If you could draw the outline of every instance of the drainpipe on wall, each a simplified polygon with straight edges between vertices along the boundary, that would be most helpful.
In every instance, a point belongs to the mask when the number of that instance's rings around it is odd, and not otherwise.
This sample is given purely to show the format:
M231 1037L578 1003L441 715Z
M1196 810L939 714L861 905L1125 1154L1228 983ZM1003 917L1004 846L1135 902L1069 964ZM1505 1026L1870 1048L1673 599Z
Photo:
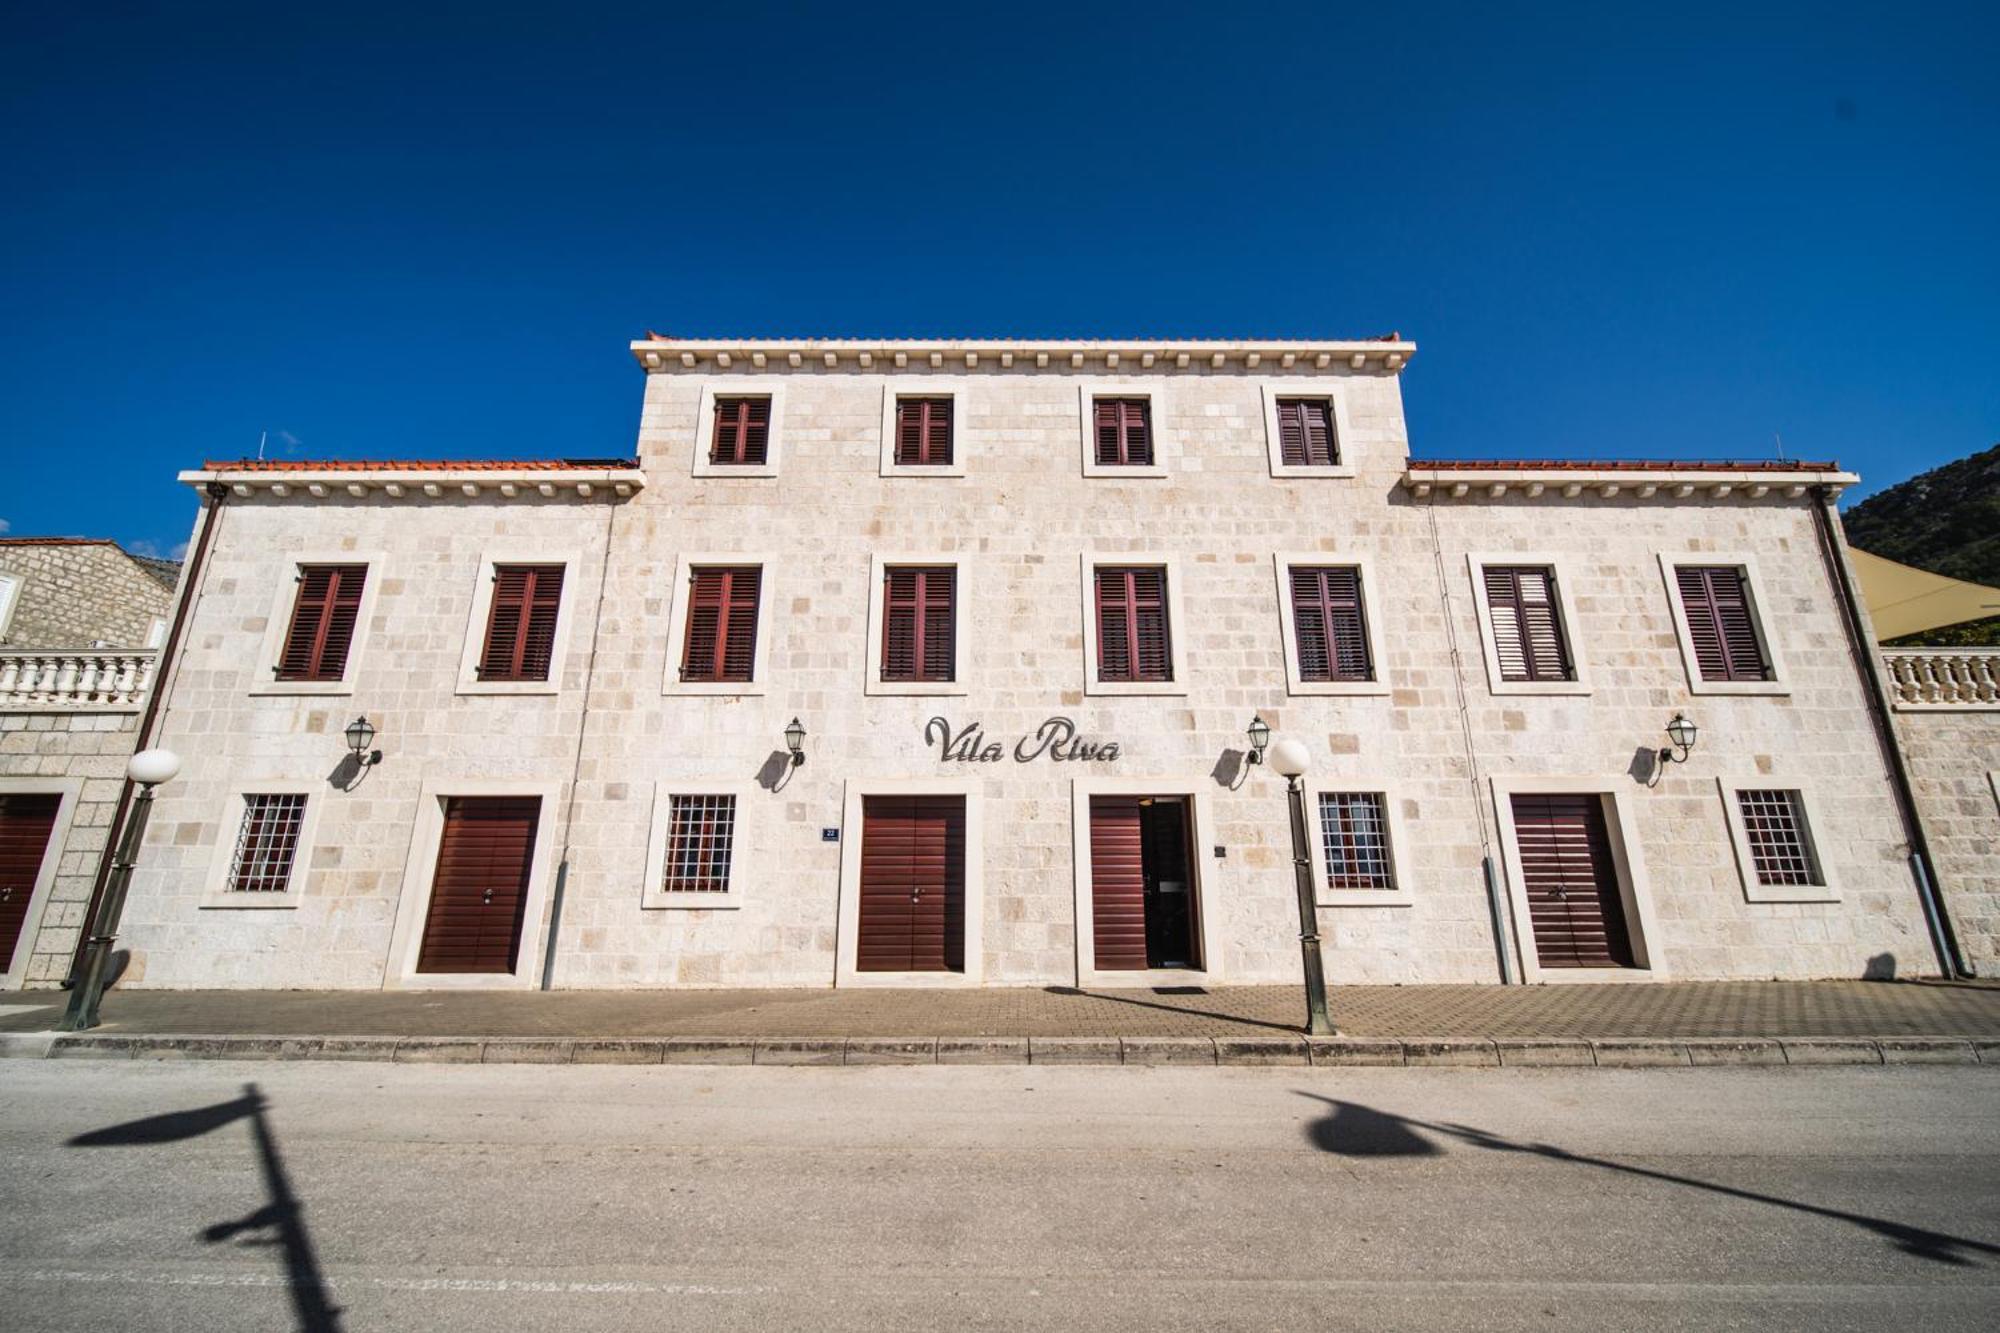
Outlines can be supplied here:
M1812 511L1820 546L1841 604L1842 619L1870 707L1870 715L1889 770L1891 785L1910 848L1910 868L1944 976L1970 979L1977 974L1964 957L1938 885L1926 834L1918 811L1882 674L1882 664L1846 555L1832 490L1823 485L1814 487Z
M209 502L195 544L186 566L169 631L160 649L153 682L135 737L133 753L148 748L168 691L170 675L191 608L197 594L220 511L230 491L219 482L210 482L204 491ZM133 799L135 784L128 776L123 781L83 919L84 924L73 952L69 972L61 987L69 990L77 984L91 933L89 926L99 911Z

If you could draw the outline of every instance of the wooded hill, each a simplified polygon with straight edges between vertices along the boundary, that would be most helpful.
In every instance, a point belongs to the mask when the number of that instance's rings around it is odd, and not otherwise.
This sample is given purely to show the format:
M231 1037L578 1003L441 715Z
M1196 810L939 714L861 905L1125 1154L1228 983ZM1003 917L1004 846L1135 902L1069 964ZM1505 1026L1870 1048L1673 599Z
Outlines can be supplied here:
M1924 473L1869 497L1846 512L1843 521L1849 543L1858 549L1923 570L1983 584L2000 586L2000 444ZM1899 644L1953 645L2000 645L2000 616L1898 640Z

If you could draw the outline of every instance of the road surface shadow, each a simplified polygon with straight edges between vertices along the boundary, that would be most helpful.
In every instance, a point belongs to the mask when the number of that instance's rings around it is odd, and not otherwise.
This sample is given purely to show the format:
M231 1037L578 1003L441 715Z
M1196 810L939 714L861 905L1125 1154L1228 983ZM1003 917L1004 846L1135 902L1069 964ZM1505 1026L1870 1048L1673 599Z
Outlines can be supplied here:
M331 1301L303 1215L303 1207L292 1188L266 1114L267 1102L256 1084L250 1083L238 1099L205 1107L142 1118L77 1135L67 1142L72 1147L158 1146L193 1139L243 1119L249 1121L268 1198L264 1204L242 1218L214 1224L202 1230L203 1241L212 1244L229 1241L250 1232L257 1236L246 1243L277 1246L281 1252L298 1328L308 1333L338 1333L340 1311Z
M1528 1154L1560 1162L1649 1179L1852 1224L1887 1238L1900 1250L1923 1259L1956 1266L1971 1265L1973 1255L2000 1256L2000 1246L1857 1213L1833 1209L1574 1152L1549 1144L1520 1142L1472 1126L1434 1123L1296 1089L1300 1096L1326 1104L1331 1110L1306 1128L1307 1139L1323 1151L1346 1157L1432 1156L1445 1150L1421 1131L1443 1136L1483 1150Z

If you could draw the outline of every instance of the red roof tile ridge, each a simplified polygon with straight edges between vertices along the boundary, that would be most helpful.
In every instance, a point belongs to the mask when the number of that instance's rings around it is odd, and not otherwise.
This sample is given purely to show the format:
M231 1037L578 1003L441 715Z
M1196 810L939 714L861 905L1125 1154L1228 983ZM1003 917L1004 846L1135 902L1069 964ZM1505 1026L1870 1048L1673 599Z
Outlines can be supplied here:
M203 467L209 471L249 472L458 471L564 471L637 469L640 462L634 458L547 458L541 459L398 459L261 460L257 459L205 460Z
M1511 470L1738 472L1826 472L1839 470L1839 463L1798 460L1782 460L1562 459L1428 459L1409 459L1408 468L1414 470Z

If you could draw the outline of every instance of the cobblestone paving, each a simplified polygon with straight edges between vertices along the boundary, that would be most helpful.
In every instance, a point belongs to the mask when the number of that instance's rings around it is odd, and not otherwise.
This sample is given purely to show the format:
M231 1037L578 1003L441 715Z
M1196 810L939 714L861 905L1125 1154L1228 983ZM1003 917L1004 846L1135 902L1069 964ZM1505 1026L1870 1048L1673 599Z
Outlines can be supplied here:
M752 990L517 993L190 991L113 992L103 1003L104 1033L254 1035L655 1037L1144 1036L1251 1037L1297 1031L1304 1007L1296 987L1079 991L1066 987L939 990ZM1343 1036L1412 1038L2000 1036L2000 984L1835 981L1686 983L1625 985L1340 987L1331 992L1331 1010ZM0 1006L0 1031L47 1031L61 1014L62 993L32 992L9 995Z

